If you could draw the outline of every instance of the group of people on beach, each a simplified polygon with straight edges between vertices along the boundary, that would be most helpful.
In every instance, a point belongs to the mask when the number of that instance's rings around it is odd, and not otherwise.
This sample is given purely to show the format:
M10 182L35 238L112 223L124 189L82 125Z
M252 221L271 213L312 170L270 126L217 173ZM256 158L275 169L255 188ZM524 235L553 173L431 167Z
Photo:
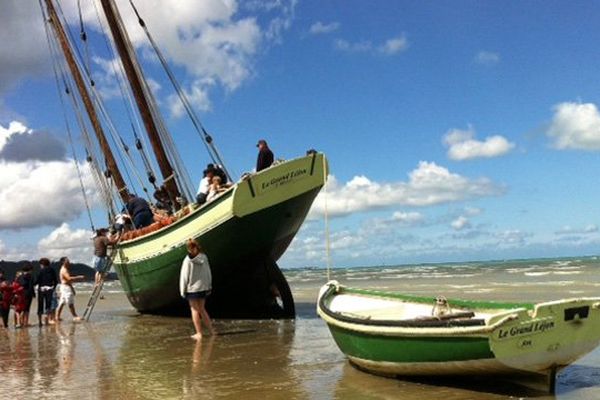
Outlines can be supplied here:
M37 292L37 313L39 326L55 324L60 321L63 308L67 305L75 322L80 319L75 310L74 304L75 290L72 283L84 279L83 275L74 276L70 274L70 260L66 257L62 257L59 262L61 266L58 277L48 258L40 258L39 263L40 269L36 276L33 275L33 267L29 262L16 274L12 283L6 279L4 270L0 269L0 314L2 318L2 327L8 330L11 310L13 309L14 329L30 327L29 317L31 306Z

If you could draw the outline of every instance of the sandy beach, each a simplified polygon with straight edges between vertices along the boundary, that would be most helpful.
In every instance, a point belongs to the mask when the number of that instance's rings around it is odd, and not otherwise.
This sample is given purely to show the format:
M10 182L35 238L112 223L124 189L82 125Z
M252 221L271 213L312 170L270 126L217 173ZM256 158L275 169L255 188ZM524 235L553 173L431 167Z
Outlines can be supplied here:
M324 280L321 272L300 271L289 274L296 300L298 316L296 320L274 321L218 320L215 325L220 334L215 337L205 337L199 344L191 340L192 326L188 319L140 315L131 307L116 283L109 286L88 323L72 323L67 312L60 326L0 331L0 372L3 394L16 394L25 399L192 399L231 398L256 399L503 399L513 398L560 399L600 399L600 348L560 372L556 397L547 394L545 380L537 377L493 377L388 379L367 374L353 368L335 345L324 322L316 316L314 300L318 287ZM356 285L394 287L404 291L409 287L427 291L440 284L424 276L408 280L376 279L386 274L381 269L349 270L337 271L338 278L369 276L373 278ZM543 291L532 290L529 297L547 297L557 293L560 281L550 281ZM580 267L575 275L582 288L596 270ZM528 266L516 275L551 272L553 267L534 267ZM490 274L474 272L472 277L462 277L461 285L470 285ZM88 295L83 287L77 298L78 310L82 311ZM514 297L507 289L506 294L496 293L496 297ZM483 296L479 294L462 294L470 297ZM499 276L505 276L507 271L498 271Z

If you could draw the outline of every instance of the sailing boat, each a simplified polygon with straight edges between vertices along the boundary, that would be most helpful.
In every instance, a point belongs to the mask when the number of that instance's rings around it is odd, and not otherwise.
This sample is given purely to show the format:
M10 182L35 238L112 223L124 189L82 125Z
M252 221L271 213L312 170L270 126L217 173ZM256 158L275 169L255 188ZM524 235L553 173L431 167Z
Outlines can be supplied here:
M189 311L187 305L179 296L178 285L180 266L186 254L185 242L190 238L196 239L209 257L213 278L213 291L207 302L208 311L216 318L287 318L295 315L293 298L288 284L277 264L301 226L315 198L324 184L327 176L327 160L323 154L311 151L304 156L274 165L235 183L218 198L201 206L194 204L180 207L173 217L154 224L152 229L145 229L125 237L118 244L113 264L130 302L140 313L179 314ZM183 170L176 168L180 161L172 151L172 139L161 123L156 104L148 87L114 0L101 0L100 2L137 106L163 178L165 187L171 199L186 197L181 189ZM94 90L85 80L60 17L54 4L57 0L44 0L47 18L57 44L61 49L97 138L108 172L96 179L105 187L113 188L113 194L126 203L128 191L104 133L96 111L98 101L89 93ZM200 125L206 144L218 161L222 161L210 137Z

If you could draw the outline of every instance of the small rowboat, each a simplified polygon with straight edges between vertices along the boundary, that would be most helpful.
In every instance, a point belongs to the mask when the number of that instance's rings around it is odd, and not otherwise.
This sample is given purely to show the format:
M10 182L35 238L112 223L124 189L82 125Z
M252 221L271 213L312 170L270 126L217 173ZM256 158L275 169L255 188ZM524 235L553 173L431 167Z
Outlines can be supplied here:
M556 372L592 350L600 343L600 298L581 298L539 303L505 303L482 301L450 300L344 287L333 280L321 287L317 305L317 313L326 321L336 343L352 364L363 370L384 376L488 374L523 372L548 374L553 389Z

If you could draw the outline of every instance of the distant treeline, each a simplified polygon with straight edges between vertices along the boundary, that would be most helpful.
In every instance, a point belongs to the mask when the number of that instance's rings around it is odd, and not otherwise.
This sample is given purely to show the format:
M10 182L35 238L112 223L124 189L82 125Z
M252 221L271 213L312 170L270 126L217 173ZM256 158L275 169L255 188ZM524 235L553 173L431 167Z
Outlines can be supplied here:
M6 279L10 281L14 279L16 272L22 270L25 265L29 263L33 266L33 276L36 277L40 269L40 266L38 260L32 261L19 261L17 262L0 260L0 268L4 271ZM72 275L85 275L85 281L94 280L95 272L93 268L85 264L79 263L72 263L70 271ZM57 262L53 262L50 266L56 271L57 275L61 265ZM114 280L118 278L115 273L109 273L106 279L109 280Z

